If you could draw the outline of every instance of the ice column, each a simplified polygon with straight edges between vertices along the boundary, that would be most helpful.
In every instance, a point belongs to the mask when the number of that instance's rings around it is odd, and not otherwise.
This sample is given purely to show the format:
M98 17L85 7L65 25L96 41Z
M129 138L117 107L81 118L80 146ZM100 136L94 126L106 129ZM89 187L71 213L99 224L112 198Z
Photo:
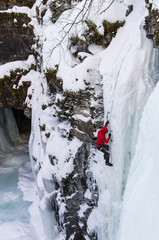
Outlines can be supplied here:
M11 109L7 108L0 108L0 155L2 155L6 152L11 149L11 148L17 140L18 134L18 130L15 118L14 119L14 115Z

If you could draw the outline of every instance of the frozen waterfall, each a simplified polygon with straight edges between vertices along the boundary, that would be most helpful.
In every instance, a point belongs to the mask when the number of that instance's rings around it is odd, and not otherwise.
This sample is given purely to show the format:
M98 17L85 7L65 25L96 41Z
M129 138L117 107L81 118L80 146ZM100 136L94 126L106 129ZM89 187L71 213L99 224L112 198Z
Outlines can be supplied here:
M16 141L17 141L18 135L18 130L15 118L14 117L12 110L8 108L0 108L0 156L1 156L6 152L10 150L12 150L11 149Z
M97 227L98 236L100 240L110 240L119 239L118 233L122 203L122 199L127 183L127 179L131 163L135 153L135 149L139 130L139 125L145 104L157 81L158 72L157 67L156 60L158 60L158 51L154 49L151 41L146 38L146 34L143 28L145 16L148 14L145 5L145 0L140 1L135 1L134 6L134 10L128 17L124 27L118 30L118 34L104 53L100 68L104 83L105 112L110 111L111 128L114 130L114 137L111 149L111 154L114 165L113 169L105 169L103 176L104 180L99 181L100 189L101 193L99 197L99 203L98 210L103 217L101 221L102 227ZM141 240L137 226L136 217L140 223L141 217L144 222L145 215L143 211L139 211L141 216L138 219L138 214L134 214L137 200L142 207L142 201L137 194L137 190L142 194L138 187L134 193L134 198L131 202L131 191L133 188L132 180L130 185L129 181L125 198L125 203L123 207L121 230L121 236L120 240ZM135 156L134 164L136 169L140 158L144 158L145 154L143 151L149 145L141 146ZM138 178L140 178L143 171L141 164L138 168ZM152 195L149 199L149 203L153 197L157 200L152 189ZM147 122L144 127L146 131L150 123ZM149 137L145 135L145 139L150 140L150 138L155 139L153 136ZM148 165L145 171L147 174L144 180L148 175ZM136 183L136 188L139 184L142 189L141 183ZM131 231L137 234L131 236ZM139 224L142 228L145 225ZM128 230L127 223L130 225ZM151 174L153 170L151 165ZM145 188L147 193L149 189ZM148 221L146 226L148 230ZM149 114L146 118L149 119ZM132 177L135 183L136 180ZM133 215L131 219L131 212ZM146 206L148 206L148 200ZM152 219L153 212L151 216ZM133 200L133 209L132 207Z
M159 96L159 85L158 83L148 100L144 108L140 125L137 144L135 154L132 162L124 196L123 208L122 211L120 229L118 239L123 240L158 240L159 232L159 217L158 213L159 209L159 176L158 172L159 166L159 162L158 158L159 154L159 134L158 136L159 128L158 120L159 118L159 110L158 106Z

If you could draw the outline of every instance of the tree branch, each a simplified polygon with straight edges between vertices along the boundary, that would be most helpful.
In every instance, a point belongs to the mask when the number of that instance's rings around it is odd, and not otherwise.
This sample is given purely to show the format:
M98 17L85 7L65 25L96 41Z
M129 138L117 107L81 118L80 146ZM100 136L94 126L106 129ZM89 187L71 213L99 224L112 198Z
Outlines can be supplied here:
M104 13L107 9L109 9L111 5L112 5L115 0L112 0L112 1L107 8L103 10L100 14Z
M77 22L76 21L80 15L80 14L84 12L86 5L88 1L89 0L86 0L83 6L83 7L76 16L72 23L67 23L63 28L64 31L64 28L70 24L71 24L70 28L69 28L62 38L59 42L59 43L56 44L51 51L48 58L50 59L51 56L55 48L59 46L63 41L69 33L75 24L77 24L83 20L87 13L89 13L91 5L93 1L94 0L91 0L87 8L86 9L86 10L81 19Z

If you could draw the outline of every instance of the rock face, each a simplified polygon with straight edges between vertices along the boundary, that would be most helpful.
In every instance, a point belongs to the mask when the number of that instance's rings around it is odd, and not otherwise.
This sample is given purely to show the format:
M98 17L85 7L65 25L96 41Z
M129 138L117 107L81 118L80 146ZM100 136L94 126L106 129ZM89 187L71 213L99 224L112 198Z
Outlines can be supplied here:
M31 109L28 109L26 104L25 103L25 99L26 101L28 87L30 86L31 82L25 82L20 86L18 87L19 80L20 80L22 76L26 75L30 70L31 69L24 71L21 69L16 69L15 71L11 71L10 74L10 76L6 76L6 75L1 79L0 80L0 107L7 107L20 109L25 110L27 116L30 117L31 113Z
M93 151L95 143L95 139L94 134L99 127L103 125L103 121L104 115L102 90L101 77L98 72L90 69L86 70L90 75L90 82L85 81L86 90L80 90L76 92L64 91L63 88L62 79L56 77L57 69L48 70L46 74L50 93L54 99L53 103L53 107L56 108L56 116L58 116L59 122L67 122L71 127L69 132L61 131L62 136L70 141L74 138L79 139L82 143L81 147L78 150L73 161L73 171L59 183L55 176L53 176L53 181L55 184L57 192L52 200L52 205L56 214L56 218L60 231L61 231L66 233L66 240L72 239L77 240L91 239L96 240L97 238L96 233L94 232L89 233L87 223L88 218L94 207L97 206L98 200L98 187L90 170L90 161L93 157ZM60 216L59 211L61 204L65 204L66 208L63 217ZM50 156L50 162L55 166L58 159L54 156ZM56 94L61 95L61 99L56 98ZM96 80L96 84L91 84L95 78ZM93 107L92 102L97 102ZM82 212L82 206L84 206L84 212ZM69 162L69 159L65 160Z
M148 38L153 40L154 47L159 47L159 10L157 9L152 9L152 3L149 3L149 1L145 1L147 2L147 7L149 11L149 15L145 17L145 22L144 29L146 30L146 34Z
M104 47L104 48L108 47L113 38L116 36L117 30L125 24L125 22L123 21L117 21L113 23L110 22L105 20L102 23L104 31L104 35L99 32L95 23L89 20L86 20L85 23L87 27L88 28L84 31L83 36L85 38L81 39L77 36L79 35L75 35L70 38L70 44L69 48L72 53L73 56L79 58L79 59L82 63L83 59L77 54L80 52L86 52L90 54L92 54L89 50L89 46L92 44L100 45Z
M66 233L66 240L70 239L70 237L74 235L74 240L82 239L86 239L87 236L90 239L97 239L95 232L90 234L88 232L87 226L87 222L89 215L94 207L97 206L98 200L98 188L94 180L91 172L88 167L89 161L89 157L91 144L84 142L81 147L78 151L74 160L74 170L68 178L63 181L63 194L66 201L66 211L64 215L64 222L68 224L65 225ZM79 214L82 206L87 206L83 214ZM89 190L92 196L88 198L85 194ZM70 200L70 196L72 196L71 198Z
M0 12L0 64L8 63L9 62L19 60L27 60L30 54L33 54L32 49L32 44L34 43L34 39L33 26L29 24L31 20L27 14L22 13L18 13ZM15 108L24 110L28 117L30 117L30 109L27 109L25 102L27 96L27 92L29 85L30 87L30 82L25 82L18 88L18 84L21 77L27 74L31 69L35 69L35 66L31 66L30 69L24 70L17 67L17 69L13 71L11 70L9 74L0 79L0 107L6 107ZM27 6L31 7L35 1L28 1L25 5L24 1L1 1L0 8L4 10L5 9L14 6L15 4L19 6Z
M29 23L31 19L25 14L17 13L11 13L1 12L0 15L0 64L3 64L7 62L18 60L26 60L28 57L32 52L31 47L34 41L33 40L34 35L32 26Z
M69 0L55 0L57 1L52 1L50 4L50 8L53 14L52 17L52 22L55 23L62 13L66 10L70 9L76 4L79 2L83 1L81 0L73 0L75 1ZM44 0L43 2L43 4L45 4L44 2L48 2L46 1L48 0Z
M59 226L59 231L66 232L66 240L70 240L73 235L73 240L83 240L87 238L96 240L96 233L88 233L87 225L87 221L90 214L93 208L97 206L98 198L98 188L94 180L91 172L88 167L89 162L89 158L91 143L83 143L81 147L78 151L74 160L74 169L72 173L65 179L59 184L57 180L54 178L57 193L52 201L52 206L54 210L56 215L56 219ZM61 216L59 215L59 211L60 207L63 203L66 204L66 210L63 217L62 216L63 221L61 221ZM88 191L92 194L89 197L85 195L86 191ZM82 213L82 206L85 206L84 213ZM81 215L80 213L81 210Z
M30 0L24 1L26 0L1 0L0 5L0 10L5 10L9 8L11 8L16 5L17 6L29 6L27 7L31 8L35 2L35 0Z

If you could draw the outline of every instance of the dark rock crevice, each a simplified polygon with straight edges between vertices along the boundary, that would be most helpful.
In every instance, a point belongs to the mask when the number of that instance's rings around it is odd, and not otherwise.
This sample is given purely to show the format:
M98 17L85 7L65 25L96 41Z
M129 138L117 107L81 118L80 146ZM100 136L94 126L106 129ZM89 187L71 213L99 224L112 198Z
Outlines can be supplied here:
M17 6L26 6L30 8L32 7L35 2L35 0L26 0L28 1L24 0L1 0L0 3L0 10L5 10L11 8L16 5Z
M21 69L17 69L14 71L10 71L10 75L9 76L5 75L4 77L0 79L0 107L8 107L12 108L21 109L25 111L25 115L29 116L30 118L31 114L31 109L27 107L27 105L25 102L27 96L27 92L29 87L31 83L31 81L27 81L23 82L19 87L18 84L22 76L26 75L34 66L32 66L31 69L25 70ZM30 99L33 97L30 95L28 95L29 99Z
M31 130L31 119L25 116L24 111L19 109L12 109L15 117L18 129L20 134L29 133Z

